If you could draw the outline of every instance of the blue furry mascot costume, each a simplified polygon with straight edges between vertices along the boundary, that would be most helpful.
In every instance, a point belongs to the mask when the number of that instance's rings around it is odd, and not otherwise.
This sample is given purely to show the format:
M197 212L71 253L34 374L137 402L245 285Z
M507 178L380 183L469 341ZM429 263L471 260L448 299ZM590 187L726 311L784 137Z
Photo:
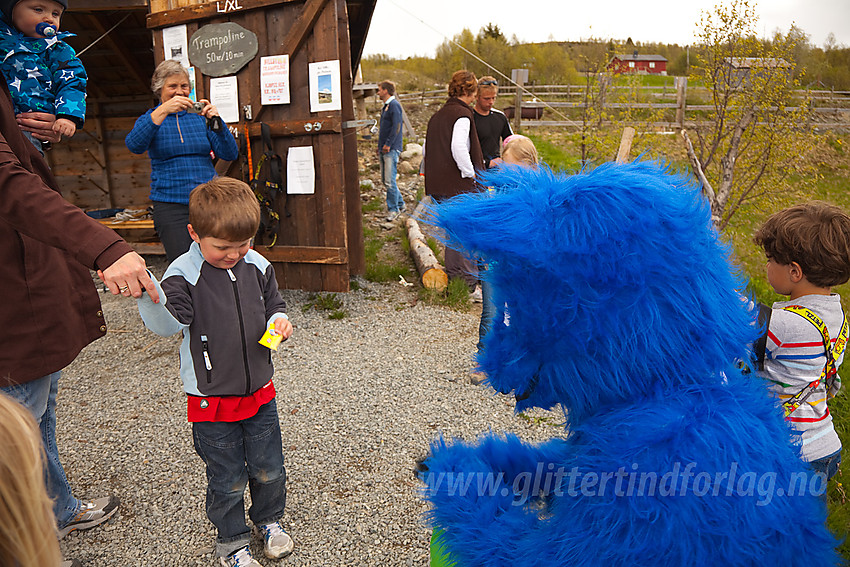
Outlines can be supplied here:
M475 443L435 441L418 471L431 507L429 518L447 554L460 567L487 566L758 566L775 567L840 565L835 540L825 526L825 506L817 496L826 486L799 458L780 410L759 379L742 374L736 361L750 359L749 346L759 333L742 295L745 283L730 263L731 252L712 227L709 208L696 187L651 161L621 165L610 164L572 177L555 174L547 169L508 167L482 180L495 191L463 195L435 207L436 224L445 230L449 244L490 261L495 305L507 305L508 325L498 316L477 362L495 391L516 394L517 409L562 407L566 420L567 436L533 446L511 435L486 434Z

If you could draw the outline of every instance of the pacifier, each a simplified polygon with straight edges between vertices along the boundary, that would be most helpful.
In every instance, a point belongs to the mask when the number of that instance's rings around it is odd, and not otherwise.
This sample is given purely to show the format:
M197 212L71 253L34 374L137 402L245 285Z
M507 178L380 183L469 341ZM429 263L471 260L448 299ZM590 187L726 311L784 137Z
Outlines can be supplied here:
M57 31L56 27L46 22L42 22L37 25L35 30L38 34L48 38L56 36Z

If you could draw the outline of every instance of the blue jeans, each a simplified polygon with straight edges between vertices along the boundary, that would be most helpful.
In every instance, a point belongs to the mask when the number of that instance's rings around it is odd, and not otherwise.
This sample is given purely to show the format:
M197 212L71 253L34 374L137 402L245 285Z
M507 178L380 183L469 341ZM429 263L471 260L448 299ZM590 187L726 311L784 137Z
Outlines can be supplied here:
M491 328L497 311L492 298L492 284L487 280L486 276L480 278L482 294L482 312L479 327L479 340L477 344L477 350L480 354L484 349L483 341L485 336ZM485 263L479 264L479 275L487 269Z
M208 483L206 498L206 510L208 517L218 530L216 549L218 556L226 556L250 543L250 530L245 522L244 503L244 489L249 485L252 502L248 515L256 526L278 521L283 515L286 497L286 475L282 450L281 433L275 399L262 406L254 417L236 422L197 422L193 424L194 448L205 464Z
M34 137L31 132L21 131L24 135L34 146L38 150L42 157L44 157L43 143L39 140Z
M824 491L820 496L821 500L826 504L827 500L826 482L838 472L841 460L841 450L825 457L810 462L809 464L815 473L822 474L824 475Z
M398 188L396 179L397 175L397 166L400 154L400 150L392 150L381 154L380 164L381 166L381 176L382 182L386 190L387 208L389 212L401 212L404 208L404 202L401 194Z
M834 476L838 471L841 460L841 449L831 455L812 461L809 463L812 469L817 473L821 473L825 475L825 480L828 480Z
M1 388L3 392L19 402L31 412L39 426L46 455L46 480L48 495L54 500L54 514L60 528L70 522L79 510L81 504L72 494L65 472L59 458L55 434L56 419L55 412L58 382L62 372L56 372L30 382Z

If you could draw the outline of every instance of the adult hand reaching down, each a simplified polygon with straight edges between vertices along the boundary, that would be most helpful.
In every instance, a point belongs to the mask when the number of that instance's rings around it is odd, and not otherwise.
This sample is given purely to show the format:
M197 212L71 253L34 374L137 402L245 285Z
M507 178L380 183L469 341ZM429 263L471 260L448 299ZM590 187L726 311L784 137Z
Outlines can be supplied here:
M106 269L97 271L98 275L113 295L120 295L137 298L141 297L142 293L146 290L154 303L159 303L159 297L154 284L146 268L144 259L135 252L130 252L121 257Z

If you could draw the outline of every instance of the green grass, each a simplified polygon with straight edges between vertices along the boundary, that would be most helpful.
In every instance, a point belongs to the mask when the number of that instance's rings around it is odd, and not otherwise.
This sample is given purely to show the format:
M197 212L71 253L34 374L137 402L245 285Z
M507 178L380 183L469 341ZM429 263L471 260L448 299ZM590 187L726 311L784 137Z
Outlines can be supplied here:
M382 200L378 197L374 197L362 206L362 212L373 212L382 210L384 205Z
M540 161L546 164L554 171L561 171L574 172L580 170L580 160L575 153L566 151L563 146L557 145L540 136L529 135L537 148Z
M422 287L419 288L419 298L430 304L440 305L448 307L456 310L465 311L469 309L471 304L469 296L469 288L466 282L461 278L451 278L445 291L440 292Z
M766 261L763 252L752 241L752 234L770 214L793 203L816 199L830 202L841 207L846 211L850 211L850 176L848 172L848 164L844 163L843 140L829 135L825 141L834 150L828 165L824 164L812 190L804 194L790 195L759 206L746 206L732 219L725 233L733 247L743 271L750 279L750 287L757 300L769 305L776 300L787 299L776 294L767 282L764 265ZM839 538L847 538L850 525L850 500L847 495L847 487L850 483L850 469L847 450L850 446L850 393L846 387L829 404L835 428L842 442L844 463L842 469L830 482L828 488L828 525ZM850 283L834 287L833 291L841 295L845 312L850 314ZM850 541L844 540L839 549L845 559L850 563ZM844 380L845 384L850 385L850 380Z
M426 243L431 250L437 260L442 264L443 261L442 256L442 251L437 241L434 237L428 236L426 239Z
M328 319L338 320L346 317L347 313L343 308L343 300L335 293L319 293L310 295L309 302L302 306L302 311L306 312L312 309L320 311L328 311Z
M411 268L407 263L391 260L381 253L388 242L397 242L401 239L398 234L389 233L385 236L374 229L364 225L364 247L365 267L364 276L367 280L375 282L388 282L399 281L399 275L410 281L411 277ZM406 236L401 240L406 241Z

